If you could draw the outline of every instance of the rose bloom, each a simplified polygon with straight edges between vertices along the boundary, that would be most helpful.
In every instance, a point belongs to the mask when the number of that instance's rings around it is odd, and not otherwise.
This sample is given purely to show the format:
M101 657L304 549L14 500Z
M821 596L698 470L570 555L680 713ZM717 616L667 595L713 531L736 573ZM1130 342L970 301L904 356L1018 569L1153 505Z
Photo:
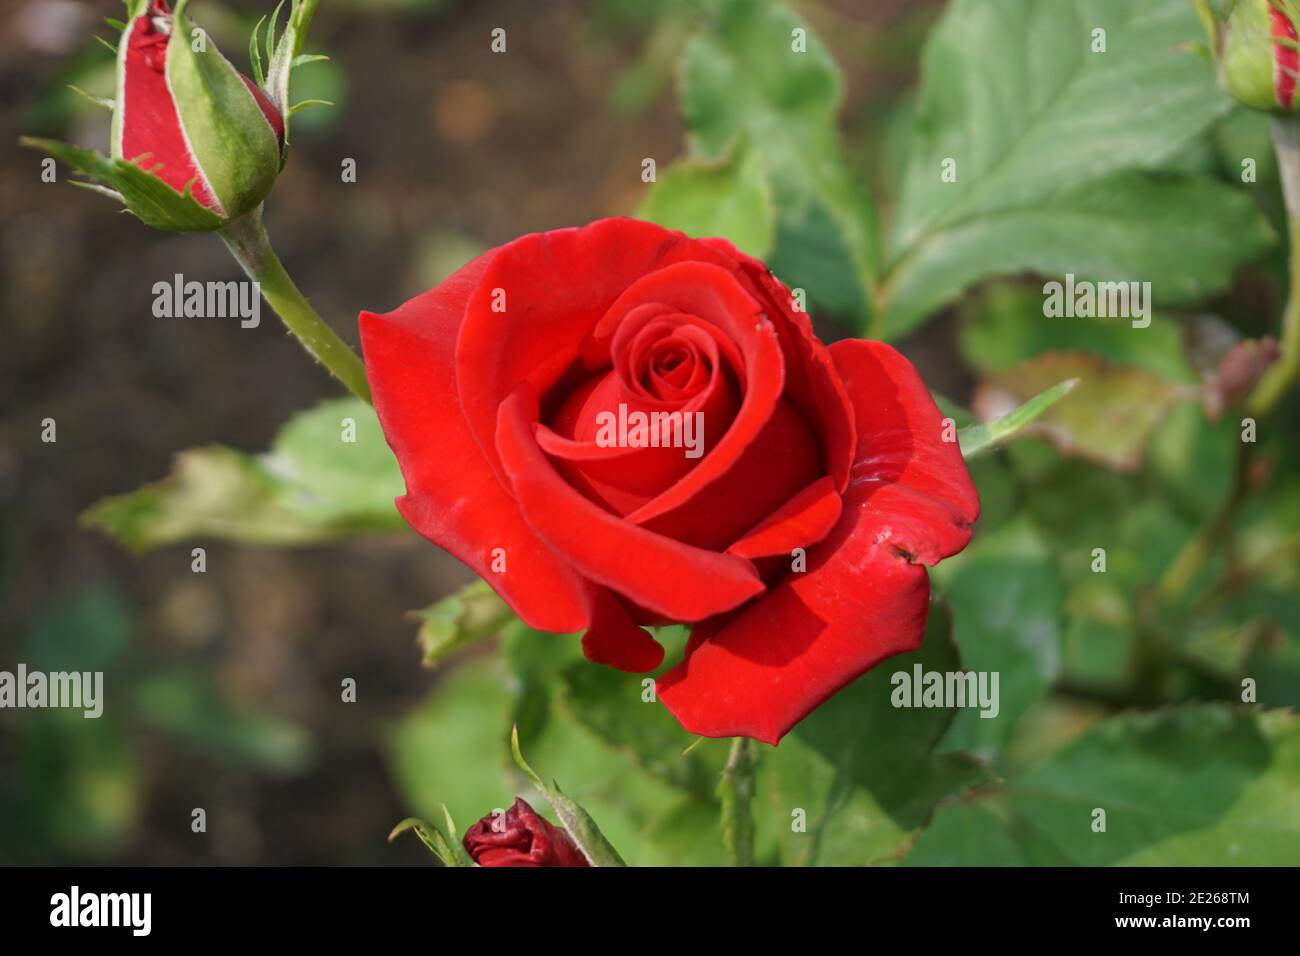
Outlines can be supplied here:
M589 867L589 862L567 833L555 827L536 813L530 805L518 797L513 806L503 814L489 814L469 828L462 842L474 862L483 867Z
M683 660L657 679L658 697L689 732L709 736L742 735L773 743L822 702L884 658L920 647L928 608L928 566L964 548L980 505L957 445L913 366L887 344L855 339L825 347L787 289L762 264L720 239L695 239L632 219L605 219L582 228L528 235L485 253L434 288L388 314L361 314L362 345L376 410L407 484L397 507L411 526L479 573L529 626L548 632L580 632L588 659L633 673L656 669L665 652L644 627L684 621L695 625ZM633 429L612 445L605 424L636 412L683 413L682 425L649 446ZM681 432L689 415L703 424L702 456L690 457Z

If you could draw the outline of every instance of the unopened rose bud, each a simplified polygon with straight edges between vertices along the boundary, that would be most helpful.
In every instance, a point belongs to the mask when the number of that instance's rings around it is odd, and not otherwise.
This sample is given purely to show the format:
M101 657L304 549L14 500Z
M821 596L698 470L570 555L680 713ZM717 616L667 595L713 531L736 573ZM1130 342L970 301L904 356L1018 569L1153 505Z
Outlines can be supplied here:
M211 38L184 15L188 0L178 0L174 14L165 0L127 0L128 18L117 46L117 93L112 100L96 100L113 109L110 158L86 148L49 139L24 137L21 142L65 161L90 181L79 182L119 201L150 227L176 232L216 231L258 209L282 168L291 114L316 100L288 106L290 76L297 65L326 58L299 54L318 0L291 0L287 23L274 41L274 22L267 30L265 70L255 28L250 51L257 83L242 75L217 49Z
M514 805L503 814L490 814L469 828L463 839L463 845L476 864L485 867L585 867L591 865L567 833L555 827L536 813L528 803L517 798Z
M125 26L119 48L117 93L114 108L111 149L113 158L135 163L179 192L189 191L195 200L227 221L253 210L267 196L280 170L284 119L266 94L225 59L208 36L195 29L184 15L186 0L180 0L173 15L165 0L153 0Z
M1215 51L1219 81L1225 90L1243 104L1255 109L1272 112L1295 112L1300 106L1297 96L1297 82L1300 77L1300 30L1300 4L1295 0L1234 0L1226 10L1226 19L1216 22Z

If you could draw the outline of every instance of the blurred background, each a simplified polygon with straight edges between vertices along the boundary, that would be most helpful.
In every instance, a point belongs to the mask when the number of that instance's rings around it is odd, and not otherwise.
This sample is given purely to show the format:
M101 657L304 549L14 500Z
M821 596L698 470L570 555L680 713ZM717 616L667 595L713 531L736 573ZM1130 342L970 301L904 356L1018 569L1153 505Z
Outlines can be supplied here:
M207 542L207 573L193 574L188 544L136 555L76 519L95 501L162 478L179 450L216 442L250 451L264 449L291 413L339 393L265 310L260 328L234 332L228 323L153 318L151 283L176 272L200 281L237 278L236 268L216 237L153 233L93 194L39 181L39 155L14 146L19 134L51 136L107 150L109 114L67 88L112 97L113 57L91 34L116 38L100 18L123 16L118 2L6 0L0 51L3 129L3 346L0 350L0 668L95 660L105 672L110 704L99 722L57 711L0 712L0 863L422 864L428 856L415 840L386 845L387 830L410 810L392 774L385 735L428 691L436 677L421 668L411 613L472 579L457 562L408 532L287 551ZM683 134L670 75L685 29L672 4L563 0L324 0L306 45L333 58L295 73L294 97L332 100L295 116L293 150L267 211L268 229L287 268L328 321L354 345L359 310L387 310L435 283L477 252L526 233L633 211L647 188L639 176L643 156L666 164L681 151ZM849 84L845 116L867 169L873 130L896 93L914 80L915 56L933 4L866 1L800 4L844 64ZM201 1L189 13L245 71L247 36L271 3ZM490 30L508 28L509 56L489 53ZM357 703L339 704L340 680L357 679ZM208 836L190 832L194 807L208 810ZM357 183L340 183L340 162L356 159ZM46 417L57 421L57 443L38 440Z
M105 496L126 494L170 474L178 451L217 444L252 453L269 448L292 415L340 393L264 309L260 328L152 316L153 283L161 278L233 280L237 270L216 237L153 233L95 195L40 180L40 155L13 146L21 132L107 149L109 114L68 88L112 96L113 54L91 39L122 7L108 0L5 0L0 69L3 345L0 349L0 668L105 670L108 704L100 721L61 711L0 711L0 863L279 864L426 864L429 855L414 839L384 842L396 820L450 802L462 828L510 796L498 749L508 713L523 726L543 713L585 727L547 736L536 722L540 769L582 797L622 850L646 835L647 861L717 863L716 747L674 762L687 738L659 708L646 748L620 738L619 711L600 712L606 671L585 667L560 680L575 647L507 636L503 666L482 642L439 670L422 669L414 613L473 580L452 558L403 529L288 549L226 542L221 535L131 538L140 499L115 511L120 541L78 519ZM966 665L1003 673L1004 721L956 719L939 750L975 755L987 771L1009 779L1121 712L1196 701L1236 701L1243 673L1258 678L1269 707L1300 703L1300 502L1293 395L1248 462L1242 448L1220 362L1235 343L1273 331L1286 293L1283 223L1265 121L1228 110L1161 173L1237 185L1240 155L1259 157L1256 218L1134 233L1119 248L1143 262L1172 235L1225 235L1224 276L1204 280L1216 293L1132 336L1081 322L1044 326L1040 278L984 283L896 340L956 416L994 413L1082 370L1103 384L1077 394L1042 435L981 460L973 470L985 505L975 545L933 576L952 604L955 641ZM433 285L478 252L524 234L636 211L647 197L641 160L654 157L661 171L688 149L678 98L676 66L700 12L691 0L323 0L305 47L333 58L295 72L293 98L333 101L295 115L290 160L267 205L267 228L290 273L332 326L354 346L359 310L385 311ZM826 45L842 73L842 161L852 181L877 195L887 221L902 189L921 48L945 4L928 0L794 0L788 4ZM859 861L902 857L925 817L878 794L860 809L865 844L845 825L827 843ZM196 0L189 13L242 70L248 34L272 3ZM1201 751L1162 754L1140 734L1130 757L1178 795ZM1245 782L1275 765L1252 725L1215 757ZM956 810L917 860L970 863L949 849L964 846ZM853 335L854 319L828 298L812 311L824 340ZM1131 850L1069 848L1066 842L1032 860L1113 862ZM792 786L815 777L795 736L782 746ZM1086 760L1061 774L1070 786L1096 775ZM1089 573L1098 540L1110 549L1106 574ZM1279 784L1267 814L1296 817ZM493 28L507 28L508 55L489 52ZM1218 861L1219 845L1201 844L1185 859ZM193 573L191 546L206 546L206 572ZM190 831L196 807L207 811L208 833ZM356 680L356 703L341 703L340 683ZM356 160L356 183L339 181L344 160ZM57 442L40 441L44 419L57 422ZM809 261L772 261L783 277ZM846 735L809 730L810 746Z

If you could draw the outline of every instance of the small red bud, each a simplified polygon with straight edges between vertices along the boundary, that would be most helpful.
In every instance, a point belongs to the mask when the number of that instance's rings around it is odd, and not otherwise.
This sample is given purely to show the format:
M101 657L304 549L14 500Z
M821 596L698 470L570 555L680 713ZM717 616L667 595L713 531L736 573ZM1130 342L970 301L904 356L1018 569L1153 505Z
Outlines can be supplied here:
M527 802L518 797L513 806L503 814L490 814L469 828L462 841L465 849L477 864L484 867L585 867L591 865L567 833L553 826L535 812Z

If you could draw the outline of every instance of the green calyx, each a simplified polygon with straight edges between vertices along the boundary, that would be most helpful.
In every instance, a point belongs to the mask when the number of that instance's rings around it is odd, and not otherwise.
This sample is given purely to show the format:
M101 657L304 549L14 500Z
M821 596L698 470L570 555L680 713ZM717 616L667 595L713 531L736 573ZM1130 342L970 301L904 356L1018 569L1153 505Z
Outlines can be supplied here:
M1300 110L1300 73L1296 69L1296 54L1300 54L1300 43L1292 36L1275 34L1275 16L1282 16L1290 23L1293 33L1300 33L1300 0L1232 0L1219 12L1209 0L1192 0L1206 31L1221 87L1242 104L1257 110L1275 113L1294 113Z

